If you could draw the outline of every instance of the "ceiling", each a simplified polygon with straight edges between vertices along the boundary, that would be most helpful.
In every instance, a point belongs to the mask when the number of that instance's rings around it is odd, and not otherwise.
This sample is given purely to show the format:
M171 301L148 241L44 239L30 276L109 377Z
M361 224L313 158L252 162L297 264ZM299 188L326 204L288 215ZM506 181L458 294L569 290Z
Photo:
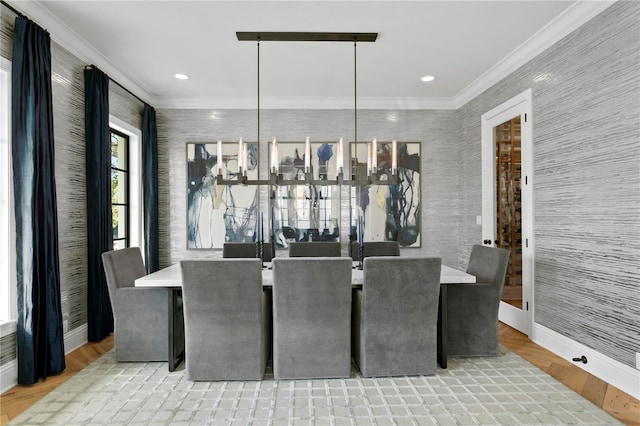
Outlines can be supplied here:
M495 82L536 53L602 9L602 2L544 1L14 1L8 2L50 31L54 40L88 63L93 63L130 90L156 107L255 108L257 104L257 81L260 76L260 104L262 108L308 107L354 108L354 55L357 60L357 106L364 108L454 108L466 102L476 92ZM372 43L358 43L356 53L352 42L261 42L260 47L260 72L257 66L257 42L237 40L236 31L378 32L378 40ZM421 77L428 74L437 78L431 83L422 82ZM188 74L189 80L176 80L175 73Z

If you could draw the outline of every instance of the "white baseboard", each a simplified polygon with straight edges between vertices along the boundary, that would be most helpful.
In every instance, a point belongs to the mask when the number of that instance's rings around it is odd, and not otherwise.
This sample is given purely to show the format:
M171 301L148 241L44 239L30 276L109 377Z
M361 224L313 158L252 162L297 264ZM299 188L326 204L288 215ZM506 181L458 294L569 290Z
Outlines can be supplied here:
M614 386L635 398L640 400L640 371L602 354L552 330L534 322L532 337L532 341L595 376ZM583 355L587 357L589 363L573 362L571 358L584 356Z
M0 393L3 393L13 387L17 384L17 363L16 358L4 364L0 369Z
M85 323L79 327L65 334L64 339L65 355L66 355L82 346L88 342L88 325ZM17 361L14 359L3 365L0 369L0 392L3 393L8 390L17 385Z
M66 355L82 346L88 342L88 325L89 324L85 323L80 326L69 332L65 333L64 339L65 351L65 355Z

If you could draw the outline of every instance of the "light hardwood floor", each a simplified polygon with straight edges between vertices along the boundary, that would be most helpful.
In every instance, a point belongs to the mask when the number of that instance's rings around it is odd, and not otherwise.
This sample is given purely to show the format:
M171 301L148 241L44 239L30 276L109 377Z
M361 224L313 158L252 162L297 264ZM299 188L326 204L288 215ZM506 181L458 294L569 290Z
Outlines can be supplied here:
M500 322L499 333L500 343L550 375L577 393L581 395L608 413L627 425L640 425L640 405L639 401L615 387L590 374L532 342L522 333Z
M58 375L49 377L45 380L41 380L32 385L18 385L8 390L0 396L0 425L5 425L11 419L20 414L47 394L105 353L113 348L113 336L109 336L100 342L94 343L88 343L76 350L66 356L66 367L64 371Z
M640 404L638 400L575 366L530 341L525 335L501 323L500 328L500 343L530 362L627 425L640 425ZM4 425L11 419L15 417L83 368L108 351L113 348L113 338L109 337L99 343L89 343L66 356L66 370L59 375L50 377L30 386L17 386L0 395L0 425Z

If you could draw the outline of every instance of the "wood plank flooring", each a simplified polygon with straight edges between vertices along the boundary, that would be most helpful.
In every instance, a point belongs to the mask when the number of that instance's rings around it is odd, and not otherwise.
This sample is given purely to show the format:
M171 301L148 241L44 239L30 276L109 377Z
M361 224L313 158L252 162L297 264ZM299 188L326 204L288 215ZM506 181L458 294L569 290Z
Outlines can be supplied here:
M45 380L41 379L36 383L32 385L18 385L3 393L0 397L0 425L5 425L11 419L20 414L47 394L105 353L112 349L114 344L112 335L100 342L88 343L77 349L66 356L66 367L64 371L58 375L49 377Z
M501 323L500 328L500 343L530 362L627 425L640 426L640 404L638 400L546 350L530 341L525 335ZM109 337L99 343L89 343L67 355L66 362L68 367L59 375L50 377L30 386L19 385L0 395L0 425L5 425L11 419L15 417L83 368L108 351L113 348L113 338Z
M532 342L522 333L500 322L499 333L500 343L550 375L577 393L581 395L608 413L627 425L640 426L640 405L639 401L615 387L590 374Z

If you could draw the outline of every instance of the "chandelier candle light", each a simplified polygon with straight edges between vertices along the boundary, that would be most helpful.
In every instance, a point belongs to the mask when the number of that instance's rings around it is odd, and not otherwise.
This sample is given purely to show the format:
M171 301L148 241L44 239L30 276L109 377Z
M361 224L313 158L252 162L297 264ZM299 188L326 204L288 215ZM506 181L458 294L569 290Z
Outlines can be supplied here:
M305 175L311 173L311 169L310 165L311 159L311 148L310 141L309 137L306 137L305 143L304 164L304 171Z
M277 176L279 172L279 161L278 148L275 136L272 140L271 151L271 173Z
M225 180L222 175L222 143L218 140L218 174L216 180L218 184L233 185L237 184L250 185L258 185L269 184L274 185L347 184L357 186L376 184L381 185L394 185L399 183L397 163L397 142L393 140L391 150L391 179L385 174L378 177L378 143L376 139L367 144L366 176L358 176L357 166L354 174L350 174L351 179L344 180L344 156L343 137L339 139L336 149L336 180L313 180L311 168L311 144L309 136L305 138L304 155L304 180L284 180L279 177L279 166L278 145L274 136L270 147L271 161L269 167L269 180L254 179L250 180L246 176L249 168L247 146L241 137L238 142L238 178L234 180ZM355 160L357 165L358 142L357 133L357 98L356 47L358 42L375 42L378 33L344 33L322 32L236 32L239 41L257 41L258 53L258 103L257 107L258 115L258 150L260 145L260 41L272 41L293 42L297 41L334 42L354 42L354 132Z

